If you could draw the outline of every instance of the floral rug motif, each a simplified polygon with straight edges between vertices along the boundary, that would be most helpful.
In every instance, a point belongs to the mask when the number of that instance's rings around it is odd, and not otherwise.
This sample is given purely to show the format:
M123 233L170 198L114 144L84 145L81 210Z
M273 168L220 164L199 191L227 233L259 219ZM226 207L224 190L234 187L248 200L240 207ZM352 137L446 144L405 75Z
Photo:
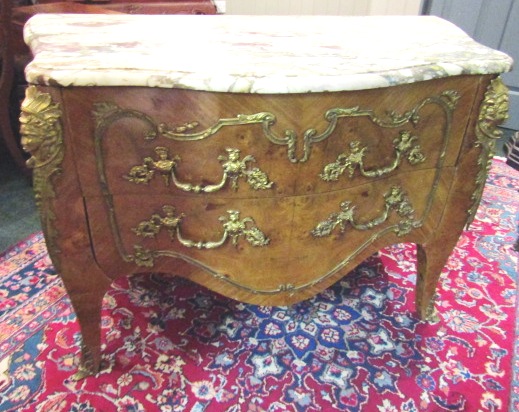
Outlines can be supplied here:
M381 250L336 284L314 298L289 307L254 306L230 300L183 279L153 273L115 281L105 299L103 310L103 372L75 383L71 378L77 369L79 350L79 329L65 291L48 258L41 234L37 234L0 255L0 411L129 411L206 412L357 411L391 412L494 411L519 410L519 360L519 347L515 338L518 252L513 250L519 218L519 173L499 161L494 161L483 200L473 224L462 236L443 273L437 306L440 322L434 326L419 321L414 312L414 285L416 278L416 250L413 244L400 244Z

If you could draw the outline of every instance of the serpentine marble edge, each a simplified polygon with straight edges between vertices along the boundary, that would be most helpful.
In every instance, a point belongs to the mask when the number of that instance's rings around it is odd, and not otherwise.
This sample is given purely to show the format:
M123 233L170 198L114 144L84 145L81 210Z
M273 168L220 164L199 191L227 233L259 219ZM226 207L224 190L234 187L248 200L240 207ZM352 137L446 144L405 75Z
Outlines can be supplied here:
M380 17L296 16L237 16L227 15L203 16L181 15L104 15L40 14L30 19L25 28L25 40L35 56L26 69L27 80L33 84L71 86L138 86L188 89L221 92L256 93L301 93L369 89L465 74L497 74L511 70L512 60L507 55L476 43L459 28L439 18L427 16Z

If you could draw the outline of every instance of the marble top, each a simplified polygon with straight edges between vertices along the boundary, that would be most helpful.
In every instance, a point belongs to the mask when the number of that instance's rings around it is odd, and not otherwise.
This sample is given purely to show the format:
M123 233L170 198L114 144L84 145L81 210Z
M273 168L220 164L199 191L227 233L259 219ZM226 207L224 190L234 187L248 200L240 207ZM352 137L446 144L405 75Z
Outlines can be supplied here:
M25 28L25 40L35 56L26 69L27 80L34 84L73 86L139 86L189 89L222 92L255 93L296 93L369 89L465 74L496 74L510 70L512 61L507 55L478 44L453 24L432 16L366 17L330 16L243 16L221 15L202 16L184 15L102 15L40 14L30 19Z

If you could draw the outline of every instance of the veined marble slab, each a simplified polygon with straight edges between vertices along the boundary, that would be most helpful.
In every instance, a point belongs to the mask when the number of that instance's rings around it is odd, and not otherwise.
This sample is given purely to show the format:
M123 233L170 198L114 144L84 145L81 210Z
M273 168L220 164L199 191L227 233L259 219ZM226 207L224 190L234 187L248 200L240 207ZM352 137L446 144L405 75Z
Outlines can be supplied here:
M25 40L36 56L26 69L27 80L32 84L72 86L139 86L188 89L221 92L256 93L301 93L369 89L465 74L496 74L510 70L512 61L507 55L478 44L452 24L436 17L424 16L347 17L343 16L204 16L182 15L98 15L42 14L31 18L25 28Z

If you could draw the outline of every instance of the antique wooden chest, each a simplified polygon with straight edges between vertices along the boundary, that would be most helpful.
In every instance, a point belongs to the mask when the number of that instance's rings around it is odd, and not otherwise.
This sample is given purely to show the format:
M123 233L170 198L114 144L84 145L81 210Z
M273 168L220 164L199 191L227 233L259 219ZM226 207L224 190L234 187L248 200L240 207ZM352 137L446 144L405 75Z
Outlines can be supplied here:
M399 242L416 242L418 257L416 296L417 312L423 318L431 318L438 278L464 227L471 221L477 209L500 122L507 116L507 91L497 76L511 67L509 56L479 45L450 23L431 17L315 17L40 15L30 20L24 34L35 56L25 73L30 84L21 115L24 148L32 155L29 163L34 169L34 185L50 256L69 293L82 330L84 359L79 376L98 371L100 358L100 315L103 296L114 279L148 270L186 277L231 298L262 305L288 305L312 296L331 285L380 248Z

